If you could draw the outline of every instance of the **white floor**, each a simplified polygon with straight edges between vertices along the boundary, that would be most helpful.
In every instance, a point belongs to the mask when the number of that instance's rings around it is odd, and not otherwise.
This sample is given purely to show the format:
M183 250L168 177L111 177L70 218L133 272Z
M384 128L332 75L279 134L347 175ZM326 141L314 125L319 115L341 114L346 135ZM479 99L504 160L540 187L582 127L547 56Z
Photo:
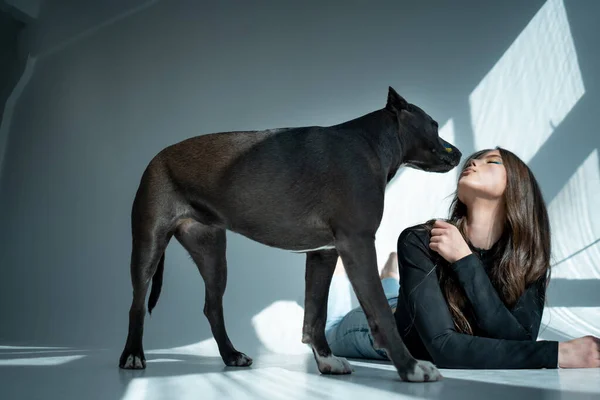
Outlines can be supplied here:
M400 381L391 364L350 360L356 371L350 376L324 376L319 374L311 355L288 356L269 354L256 357L254 365L246 369L224 367L220 358L185 355L148 354L148 368L144 371L123 371L116 366L118 351L78 351L74 350L0 346L0 400L23 399L118 399L123 400L156 399L345 399L377 400L418 398L455 399L500 399L505 400L528 399L600 399L600 369L588 370L471 371L457 370L442 370L444 380L434 383L407 383Z

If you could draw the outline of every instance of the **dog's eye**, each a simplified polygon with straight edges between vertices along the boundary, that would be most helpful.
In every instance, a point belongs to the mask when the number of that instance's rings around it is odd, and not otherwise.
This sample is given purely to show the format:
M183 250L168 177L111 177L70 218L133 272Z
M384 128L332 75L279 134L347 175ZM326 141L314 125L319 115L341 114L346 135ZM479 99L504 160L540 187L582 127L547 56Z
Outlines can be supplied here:
M436 152L437 154L437 151L434 147L433 149L432 147L431 152L435 154Z

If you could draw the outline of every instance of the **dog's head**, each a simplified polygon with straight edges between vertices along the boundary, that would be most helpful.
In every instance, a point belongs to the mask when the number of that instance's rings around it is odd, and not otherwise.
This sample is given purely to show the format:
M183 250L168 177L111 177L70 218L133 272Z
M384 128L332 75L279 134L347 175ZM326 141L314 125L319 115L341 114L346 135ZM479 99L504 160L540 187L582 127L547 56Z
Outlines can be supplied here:
M420 108L408 102L391 87L389 87L386 109L394 113L397 118L404 156L402 164L413 168L431 172L445 172L449 171L459 164L462 155L458 148L440 138L438 132L438 123Z

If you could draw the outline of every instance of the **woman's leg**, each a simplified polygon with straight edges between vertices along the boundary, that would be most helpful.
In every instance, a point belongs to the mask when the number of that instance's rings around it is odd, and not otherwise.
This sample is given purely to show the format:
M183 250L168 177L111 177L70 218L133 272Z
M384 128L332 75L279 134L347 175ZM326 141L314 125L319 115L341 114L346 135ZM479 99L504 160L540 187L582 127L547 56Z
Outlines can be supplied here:
M381 272L380 276L386 297L389 301L390 298L397 298L399 291L399 273L397 257L397 253L391 252L389 256L384 267Z
M326 334L337 326L348 313L352 310L351 295L351 284L346 276L336 276L334 275L331 283L327 307L327 318L325 328L325 332Z
M326 337L328 332L335 328L348 313L352 310L351 297L351 285L346 275L341 262L341 258L338 257L338 260L330 286L327 307L327 318L325 328Z
M335 324L331 324L330 330L326 330L326 337L334 355L343 357L387 360L388 358L384 350L374 348L374 343L365 314L361 307L357 307L346 314L340 319L336 319ZM388 262L382 271L381 275L383 288L391 308L396 308L399 285L397 277L397 263L396 266L396 276L394 272L393 264L390 265L390 260L394 261L391 254ZM348 287L349 282L346 280Z
M400 285L398 279L390 277L381 279L385 295L389 303L392 299L396 303L399 292Z

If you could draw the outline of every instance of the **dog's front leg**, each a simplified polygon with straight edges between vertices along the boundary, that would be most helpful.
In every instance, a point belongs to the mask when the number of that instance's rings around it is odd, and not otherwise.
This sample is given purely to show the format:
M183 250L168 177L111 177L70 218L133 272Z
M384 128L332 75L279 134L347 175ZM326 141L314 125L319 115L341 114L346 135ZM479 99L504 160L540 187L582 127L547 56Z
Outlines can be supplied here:
M309 252L306 259L305 292L305 306L302 342L310 345L320 372L324 374L349 374L352 370L350 365L346 359L333 356L325 337L325 327L327 315L327 307L329 290L338 255L336 250Z
M369 233L359 234L349 234L337 233L336 238L336 247L361 306L365 312L375 347L386 351L388 356L395 366L402 380L409 381L433 381L441 379L441 375L434 365L426 361L419 361L413 358L403 342L398 332L392 312L385 296L378 272L374 235Z

